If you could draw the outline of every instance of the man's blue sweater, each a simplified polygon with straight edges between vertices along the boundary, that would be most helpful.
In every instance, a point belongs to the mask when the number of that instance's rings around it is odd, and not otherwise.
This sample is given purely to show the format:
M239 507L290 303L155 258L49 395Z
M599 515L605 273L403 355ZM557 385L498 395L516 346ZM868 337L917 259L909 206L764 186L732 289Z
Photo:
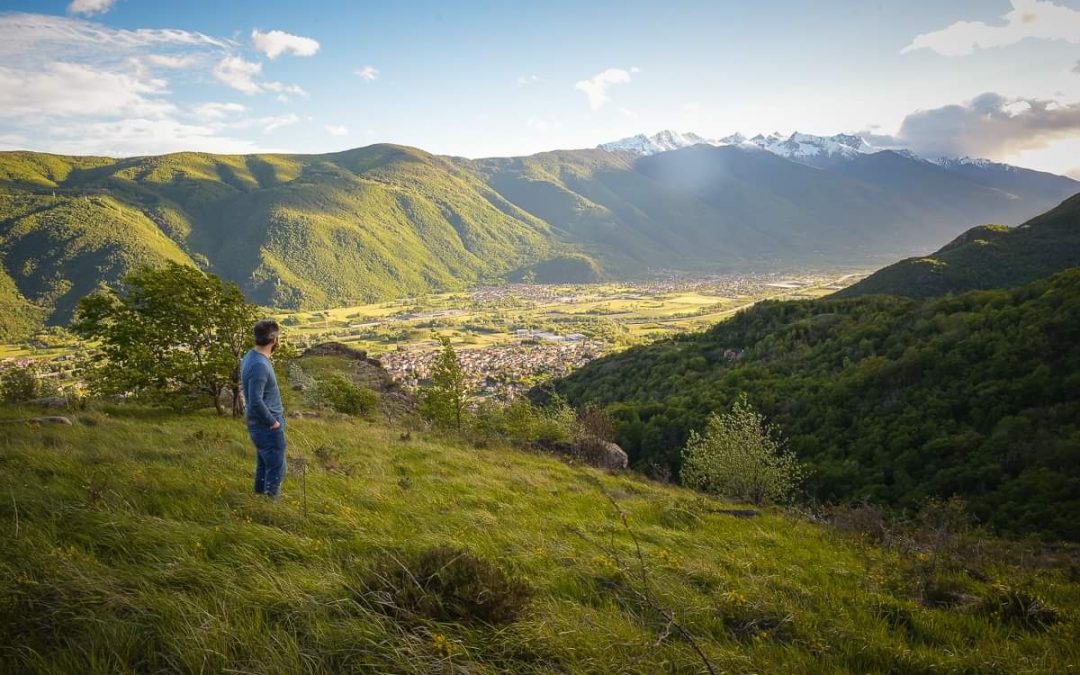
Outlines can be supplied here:
M246 415L248 423L256 423L271 427L283 414L283 406L277 381L270 359L252 348L243 358L241 365L241 375L246 405Z

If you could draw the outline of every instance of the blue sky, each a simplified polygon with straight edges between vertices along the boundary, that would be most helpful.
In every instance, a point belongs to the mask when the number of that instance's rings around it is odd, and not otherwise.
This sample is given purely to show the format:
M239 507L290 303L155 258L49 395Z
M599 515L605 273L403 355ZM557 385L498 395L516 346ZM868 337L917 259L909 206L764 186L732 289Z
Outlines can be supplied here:
M1080 0L956 0L942 2L508 2L162 2L147 0L0 1L0 146L73 153L144 154L180 150L321 152L382 142L404 143L440 153L480 156L525 154L555 148L587 147L632 134L670 128L714 137L736 132L867 132L886 145L902 145L927 154L971 154L1080 176Z

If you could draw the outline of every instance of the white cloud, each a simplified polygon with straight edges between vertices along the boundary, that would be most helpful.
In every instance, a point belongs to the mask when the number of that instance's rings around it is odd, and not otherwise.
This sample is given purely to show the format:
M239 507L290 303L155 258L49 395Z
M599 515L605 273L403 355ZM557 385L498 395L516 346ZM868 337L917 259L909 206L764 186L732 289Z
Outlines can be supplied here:
M279 128L292 125L297 123L301 120L294 112L289 114L261 119L260 122L264 132L268 134Z
M918 35L900 53L907 53L921 49L929 49L946 56L970 55L977 49L987 49L1011 45L1028 38L1066 41L1072 43L1080 43L1080 12L1054 3L1050 0L1011 0L1012 10L1001 16L1002 24L992 25L979 21L958 21L943 29Z
M524 75L519 76L516 80L517 86L526 86L535 83L539 80L538 76L534 74Z
M196 57L190 55L184 56L176 56L157 54L151 54L145 57L145 61L153 65L171 69L182 69L189 68L195 65L198 61Z
M107 72L76 63L56 62L35 71L29 71L0 67L0 117L61 117L105 115L124 115L160 117L174 110L174 106L159 96L168 92L164 81L142 77L135 72Z
M610 99L607 93L608 88L614 84L627 83L631 81L631 73L625 70L614 68L608 68L589 79L580 81L575 84L574 88L585 93L588 99L590 107L594 110L598 110Z
M344 136L348 135L349 131L347 127L343 125L324 125L324 129L331 135L336 136Z
M234 130L279 127L292 121L286 119L246 118L247 109L236 103L209 103L181 107L172 102L171 79L198 81L237 51L234 43L194 32L172 29L122 30L77 18L18 13L0 15L0 145L65 153L123 155L193 150L220 152L250 152L262 149L255 142L232 137ZM238 59L232 68L221 71L247 90L263 88L249 72L260 67ZM293 85L275 84L275 88L296 94Z
M697 102L688 102L683 105L683 111L687 113L697 113L701 111L701 104Z
M316 40L277 30L273 30L264 33L255 28L251 34L253 49L264 54L271 59L275 59L280 55L289 53L299 56L313 56L319 49L320 45Z
M262 87L253 79L260 74L262 69L262 64L258 62L249 62L238 56L227 56L217 63L213 70L213 74L219 81L236 90L249 95L253 95L262 91Z
M39 140L35 149L62 153L121 156L159 154L184 151L227 153L249 153L263 150L258 145L250 141L219 135L219 129L213 126L188 124L170 119L153 119L131 118L121 120L72 124L53 129L50 137Z
M284 103L290 102L292 96L298 96L304 98L308 98L308 94L303 88L298 85L281 83L281 82L272 81L267 82L262 85L267 91L278 93L277 100Z
M88 15L107 12L116 2L116 0L73 0L67 7L68 13Z
M244 105L236 103L207 102L199 105L193 109L193 113L202 120L219 120L227 117L245 112L247 109Z
M894 144L909 148L925 156L974 156L1001 160L1017 153L1045 148L1055 142L1080 136L1080 102L1066 103L1050 100L1015 98L1011 99L990 91L964 103L910 113L904 120L896 137L875 137L885 145Z
M371 82L375 80L379 77L379 70L370 65L366 65L361 68L353 72L367 82Z

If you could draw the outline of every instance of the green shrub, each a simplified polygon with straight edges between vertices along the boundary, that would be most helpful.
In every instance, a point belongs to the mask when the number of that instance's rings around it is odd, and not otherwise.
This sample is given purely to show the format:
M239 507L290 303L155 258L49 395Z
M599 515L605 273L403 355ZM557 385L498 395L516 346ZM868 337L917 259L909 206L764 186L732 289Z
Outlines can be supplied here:
M356 385L343 376L335 375L319 382L319 391L322 399L336 411L352 415L364 415L369 414L375 410L378 404L379 398L377 393L370 389Z
M777 502L789 499L803 479L803 470L793 453L786 450L777 430L766 423L763 416L755 410L743 394L735 403L731 412L721 415L713 413L703 436L693 431L684 449L681 477L684 484L712 493L757 504L773 501Z
M466 550L447 546L439 546L416 554L401 556L387 555L378 563L366 585L380 608L404 618L424 618L433 620L500 625L512 623L523 614L532 592L523 581L509 575L493 563Z
M36 369L33 365L18 367L10 367L0 373L0 399L8 403L18 403L27 401L41 396L42 386L41 381Z
M471 420L472 431L482 437L504 439L519 443L536 443L543 444L568 443L578 439L581 434L581 427L573 410L563 399L557 398L548 406L540 407L523 398L518 398L507 404L489 402L478 406Z

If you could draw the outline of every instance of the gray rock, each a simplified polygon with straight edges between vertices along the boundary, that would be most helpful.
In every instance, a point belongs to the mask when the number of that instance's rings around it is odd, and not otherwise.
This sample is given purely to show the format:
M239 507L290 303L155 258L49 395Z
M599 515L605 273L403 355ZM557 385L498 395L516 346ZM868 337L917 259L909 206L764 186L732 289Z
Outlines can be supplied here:
M68 406L68 401L66 398L58 396L51 396L47 397L38 398L28 401L29 404L49 408L64 408Z
M628 465L628 456L621 447L614 443L596 438L587 438L578 445L578 453L581 459L592 466L612 470L625 470Z

